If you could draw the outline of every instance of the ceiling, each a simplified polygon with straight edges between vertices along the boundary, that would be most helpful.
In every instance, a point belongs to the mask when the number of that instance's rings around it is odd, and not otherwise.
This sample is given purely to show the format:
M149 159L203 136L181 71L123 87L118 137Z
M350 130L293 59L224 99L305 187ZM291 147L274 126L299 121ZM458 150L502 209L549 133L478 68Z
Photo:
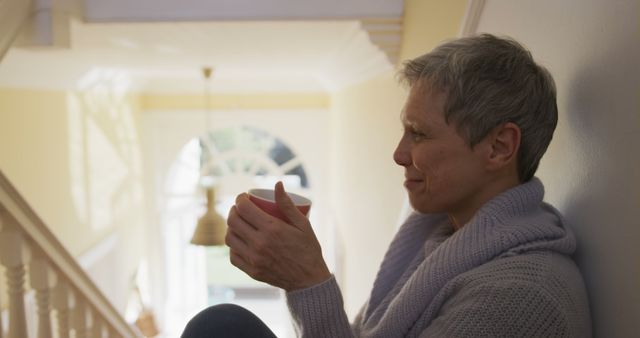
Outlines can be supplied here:
M45 27L58 37L47 44L22 36L0 63L0 87L81 89L84 81L98 72L124 78L132 90L163 93L201 92L203 87L201 67L212 66L214 71L211 87L215 92L307 92L332 91L391 69L400 48L403 1L373 0L273 0L269 1L249 0L181 0L113 0L107 1L85 0L81 17L70 15L61 24L59 20ZM56 8L51 2L51 17L60 19L60 12L72 13L67 9ZM60 34L66 34L68 39L59 39Z

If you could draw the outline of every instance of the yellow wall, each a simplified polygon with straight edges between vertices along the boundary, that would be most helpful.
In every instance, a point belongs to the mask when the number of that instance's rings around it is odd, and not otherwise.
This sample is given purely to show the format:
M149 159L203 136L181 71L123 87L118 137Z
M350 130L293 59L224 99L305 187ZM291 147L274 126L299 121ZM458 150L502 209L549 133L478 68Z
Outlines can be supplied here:
M444 40L456 37L462 25L463 18L467 5L468 0L453 0L449 1L433 0L405 0L404 27L401 54L401 59L405 60L419 56L428 52Z
M68 176L66 135L67 131L66 118L60 118L59 112L65 113L66 104L64 95L53 92L28 92L16 90L0 90L0 168L32 205L37 212L46 222L60 224L71 227L77 224L68 211L73 208L70 199L64 199L59 196L70 196L69 185L58 177ZM32 94L37 95L35 100Z
M140 169L136 152L137 127L132 119L133 137L117 135L127 128L120 129L120 119L109 117L116 113L118 118L127 115L135 120L137 101L128 95L117 102L108 102L113 98L97 99L86 93L8 89L0 89L0 168L73 254L78 256L128 220L94 214L99 211L91 208L98 203L104 204L99 193L112 193L106 212L110 212L117 216L133 216L138 223L140 215L129 215L135 203L125 207L116 205L118 196L130 196L125 193L130 187L124 186L116 187L100 186L100 177L94 176L100 166L113 167L110 163L88 163L94 160L111 160L100 155L114 156L122 162L120 180L106 178L104 183L123 184L123 182L138 184ZM133 200L141 201L141 195Z
M8 89L0 89L0 168L12 183L74 257L83 258L94 247L108 237L117 239L111 249L118 253L109 261L112 266L100 268L116 270L107 281L96 281L119 309L123 309L130 277L144 251L144 221L140 158L137 125L138 104L136 97L109 91L96 91L72 92ZM102 259L94 255L94 259Z
M394 71L344 89L332 95L331 102L332 132L332 185L331 192L334 216L342 238L345 261L340 275L346 310L351 317L358 311L368 296L378 267L395 230L404 196L403 182L403 170L392 161L392 153L401 135L399 116L406 94L396 81ZM467 1L408 0L405 4L403 43L401 53L402 60L425 54L444 39L456 37L465 11Z

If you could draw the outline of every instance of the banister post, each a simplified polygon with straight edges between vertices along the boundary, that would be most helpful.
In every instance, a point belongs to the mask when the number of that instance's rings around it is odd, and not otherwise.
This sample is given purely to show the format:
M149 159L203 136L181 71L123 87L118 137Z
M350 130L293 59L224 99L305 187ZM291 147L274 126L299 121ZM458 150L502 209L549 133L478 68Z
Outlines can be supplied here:
M1 291L0 294L0 338L3 338L3 333L4 331L2 323L3 306L2 299L2 293ZM0 291L3 289L1 288L0 288ZM1 227L0 230L1 232Z
M8 282L9 304L9 317L8 338L22 338L27 337L27 332L25 306L24 298L25 266L30 260L30 251L27 243L21 232L14 230L4 230L0 232L0 263L6 267L6 274Z
M88 333L87 326L87 306L85 300L78 295L76 297L74 309L72 313L72 326L75 332L75 338L86 338Z
M3 338L4 331L3 326L2 320L3 306L3 298L2 300L3 294L3 285L1 285L3 281L2 280L0 276L0 338ZM4 226L5 220L5 215L6 211L0 206L0 234L2 231Z
M48 259L41 253L35 255L29 267L30 273L30 283L36 294L38 321L37 338L47 338L52 337L51 318L51 307L50 296L52 288L56 285L57 277Z
M117 332L114 328L109 328L108 335L109 338L122 338Z
M104 336L104 323L102 319L100 317L96 310L95 309L92 313L92 338L103 338Z
M58 280L57 284L53 290L53 295L52 299L53 307L56 311L57 318L58 336L60 338L69 338L70 334L69 321L69 314L72 302L70 291L67 282L63 280Z

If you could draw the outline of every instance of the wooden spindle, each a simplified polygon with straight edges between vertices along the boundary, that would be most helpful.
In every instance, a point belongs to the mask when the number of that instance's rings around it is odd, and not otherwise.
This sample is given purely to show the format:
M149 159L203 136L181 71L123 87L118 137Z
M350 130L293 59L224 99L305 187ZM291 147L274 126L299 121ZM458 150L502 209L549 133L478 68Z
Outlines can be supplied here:
M30 265L30 283L35 292L37 307L38 319L37 338L48 338L52 337L51 316L51 307L50 296L52 288L55 286L57 277L50 263L44 256L43 253L33 255L35 256Z
M25 269L23 265L12 267L7 267L7 271L9 299L9 323L8 338L14 338L27 337L26 320L24 298Z
M72 327L75 332L75 338L87 338L89 332L87 324L87 307L85 301L78 295L76 298L75 305L72 314Z
M20 232L3 229L0 233L0 261L6 268L9 298L9 317L8 338L23 338L27 337L27 332L25 308L24 296L25 292L24 284L25 280L25 266L28 262L30 258L30 252L26 241Z
M92 313L93 320L92 321L92 338L103 338L104 336L104 324L103 320L100 319L98 313L94 310Z
M3 314L2 297L2 292L0 292L0 338L3 338L4 329L3 328Z
M3 282L1 278L0 279L0 338L3 338L4 333L3 324L3 310L4 306L3 301ZM0 232L2 232L4 226L5 220L5 212L0 206Z
M60 280L59 279L53 291L52 301L53 307L56 311L58 334L58 338L69 338L70 336L69 316L72 302L72 296L66 281Z
M89 320L87 324L87 330L86 328L87 336L87 337L92 338L96 338L96 336L94 333L94 328L96 324L97 318L96 312L94 310L88 303L87 305L86 314Z
M3 323L3 314L4 310L3 297L3 288L1 284L0 286L0 338L3 338L4 334ZM0 278L0 284L4 283L3 282L2 278ZM2 230L0 226L0 231L2 231Z
M1 275L0 278L0 338L3 338L4 335L3 320L4 302L3 304L4 288L4 282ZM4 226L4 224L9 221L6 215L6 211L0 205L0 234L3 230ZM0 256L4 253L0 252ZM1 272L2 268L0 265L0 270ZM0 262L1 264L1 260L0 258Z
M3 298L3 289L1 285L0 287L0 338L3 338L4 333L3 324L3 313L4 309ZM0 277L0 283L2 283L2 279ZM0 226L0 231L2 230ZM1 223L0 225L1 227Z

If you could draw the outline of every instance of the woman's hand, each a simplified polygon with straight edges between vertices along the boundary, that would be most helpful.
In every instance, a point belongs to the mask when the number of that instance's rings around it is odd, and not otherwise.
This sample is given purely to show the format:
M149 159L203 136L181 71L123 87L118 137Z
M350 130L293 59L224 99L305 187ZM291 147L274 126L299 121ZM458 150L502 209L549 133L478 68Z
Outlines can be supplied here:
M291 291L305 288L315 285L329 279L331 275L323 259L320 245L306 216L299 211L285 192L282 183L278 182L275 187L276 203L289 222L281 220L268 214L255 205L244 192L236 197L236 203L231 209L227 222L229 226L226 237L226 243L230 248L230 257L231 263L255 279L283 289L287 291Z

